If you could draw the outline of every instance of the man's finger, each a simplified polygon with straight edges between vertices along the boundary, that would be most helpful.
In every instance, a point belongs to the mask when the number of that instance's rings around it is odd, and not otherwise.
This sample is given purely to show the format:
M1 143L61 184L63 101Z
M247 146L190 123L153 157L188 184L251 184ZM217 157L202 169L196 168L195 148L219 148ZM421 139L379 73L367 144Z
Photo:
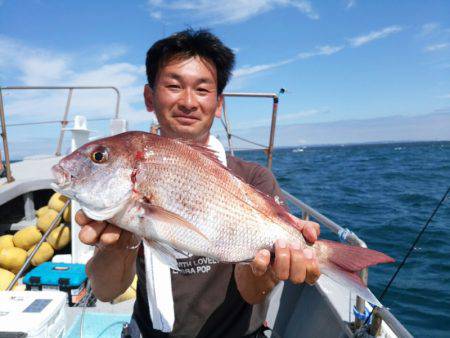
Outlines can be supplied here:
M121 230L119 227L109 224L108 224L102 233L100 239L100 243L105 245L109 245L114 244L119 240L121 234Z
M75 215L75 221L81 226L85 225L93 221L93 220L87 217L82 210L78 210L76 214Z
M320 271L319 267L318 262L312 250L308 248L307 248L303 250L303 254L306 259L305 258L306 268L306 273L305 282L311 285L312 285L317 281L320 276Z
M262 276L266 272L268 267L270 263L270 252L267 250L260 250L256 255L254 259L250 264L253 274L258 277Z
M78 236L79 236L80 241L85 244L92 245L93 245L98 242L99 239L102 233L106 226L106 223L104 222L91 221L91 222L82 226Z
M297 284L303 283L305 281L306 273L306 264L304 256L299 244L294 242L291 246L290 259L291 257L290 266L290 279L292 283Z
M302 234L309 243L314 243L317 239L317 233L315 227L309 223L305 225L302 231Z
M275 259L272 268L274 272L276 277L280 280L285 280L289 278L290 266L290 250L287 246L287 243L283 240L278 240L275 245Z
M318 237L320 236L320 227L319 223L315 222L310 222L315 230L317 238Z

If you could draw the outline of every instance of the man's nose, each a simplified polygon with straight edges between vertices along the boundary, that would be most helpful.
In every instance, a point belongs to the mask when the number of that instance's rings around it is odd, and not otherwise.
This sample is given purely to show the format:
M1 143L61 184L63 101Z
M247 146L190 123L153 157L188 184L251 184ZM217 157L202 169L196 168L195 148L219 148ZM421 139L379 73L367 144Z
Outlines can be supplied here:
M189 113L196 110L198 104L194 91L190 89L183 90L183 94L179 102L180 108L180 109L184 111L182 112Z

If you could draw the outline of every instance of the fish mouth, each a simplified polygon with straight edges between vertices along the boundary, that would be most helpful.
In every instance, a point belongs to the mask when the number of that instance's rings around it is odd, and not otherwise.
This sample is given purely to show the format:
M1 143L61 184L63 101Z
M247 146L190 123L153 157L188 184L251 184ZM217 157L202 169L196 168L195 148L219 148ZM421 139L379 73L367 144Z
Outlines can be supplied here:
M55 178L55 182L52 184L53 188L57 188L54 190L61 190L71 185L71 177L72 177L68 171L64 169L61 165L57 164L52 167L52 173Z

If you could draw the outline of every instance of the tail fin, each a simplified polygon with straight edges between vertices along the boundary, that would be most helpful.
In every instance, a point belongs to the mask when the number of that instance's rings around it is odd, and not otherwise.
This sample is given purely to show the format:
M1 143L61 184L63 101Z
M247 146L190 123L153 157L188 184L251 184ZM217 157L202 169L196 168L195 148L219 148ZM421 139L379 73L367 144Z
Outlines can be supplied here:
M316 242L322 252L326 252L327 260L320 264L320 268L323 273L340 284L351 290L368 301L374 304L381 305L376 298L365 285L359 276L357 272L367 267L378 264L394 262L394 259L380 252L361 247L345 245L340 243L326 240L321 240Z

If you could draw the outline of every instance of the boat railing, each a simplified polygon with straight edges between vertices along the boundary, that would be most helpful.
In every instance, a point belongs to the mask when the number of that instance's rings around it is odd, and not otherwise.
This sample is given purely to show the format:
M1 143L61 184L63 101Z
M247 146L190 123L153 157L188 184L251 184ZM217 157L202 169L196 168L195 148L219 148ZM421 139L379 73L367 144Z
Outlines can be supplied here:
M8 148L7 129L8 126L26 125L37 125L45 123L60 123L61 127L55 153L56 156L60 156L65 132L65 128L69 122L68 117L72 100L72 95L74 90L113 90L116 95L116 101L115 110L113 118L118 118L119 114L120 98L121 97L120 92L116 87L112 86L4 86L0 88L0 106L1 134L3 140L3 144L7 182L12 182L14 179L11 172L9 146ZM68 94L62 119L58 120L39 122L21 123L6 125L5 110L3 102L3 91L9 91L12 90L67 90Z
M279 99L278 94L274 93L253 93L233 92L223 93L223 97L236 97L259 98L268 98L273 101L272 105L272 109L271 126L269 138L267 146L263 145L241 137L232 133L231 128L231 124L227 112L225 99L222 107L223 117L221 120L227 136L228 146L231 154L234 155L234 152L232 144L232 137L238 138L240 140L261 148L264 149L267 156L267 166L271 171L273 159L273 154L275 134L278 105Z
M286 200L301 210L302 219L305 220L313 219L328 229L335 234L338 235L340 240L348 243L348 244L367 248L366 243L362 240L353 232L348 229L341 226L297 198L285 190L282 190ZM382 321L399 337L413 337L407 330L395 317L388 309L383 307L379 308L377 307L373 312L372 324L370 328L370 333L375 336L379 329ZM366 313L365 302L361 297L357 296L356 303L356 309L359 313L364 314ZM360 271L360 276L367 286L368 281L368 269L366 268ZM365 320L356 318L355 321L355 329L359 328L363 325Z
M223 104L222 111L223 112L221 121L226 133L230 153L234 156L234 151L232 141L232 137L253 145L263 149L267 156L267 166L270 171L272 169L273 155L276 124L279 96L275 93L224 93L224 97L268 98L273 100L270 135L267 146L241 137L232 133L231 126L226 107L225 100ZM331 230L334 234L338 235L340 240L349 244L362 247L367 248L366 243L350 230L341 226L284 190L285 199L301 210L302 219L307 220L312 218L322 225ZM370 330L373 335L379 330L382 321L384 321L395 334L399 337L413 337L406 329L387 308L376 308L373 312L372 324ZM357 295L355 308L361 315L366 313L365 301ZM360 271L360 277L367 286L368 280L368 269L366 268ZM357 330L365 324L363 319L355 318L355 322L354 329ZM285 89L281 89L279 93L284 93Z

